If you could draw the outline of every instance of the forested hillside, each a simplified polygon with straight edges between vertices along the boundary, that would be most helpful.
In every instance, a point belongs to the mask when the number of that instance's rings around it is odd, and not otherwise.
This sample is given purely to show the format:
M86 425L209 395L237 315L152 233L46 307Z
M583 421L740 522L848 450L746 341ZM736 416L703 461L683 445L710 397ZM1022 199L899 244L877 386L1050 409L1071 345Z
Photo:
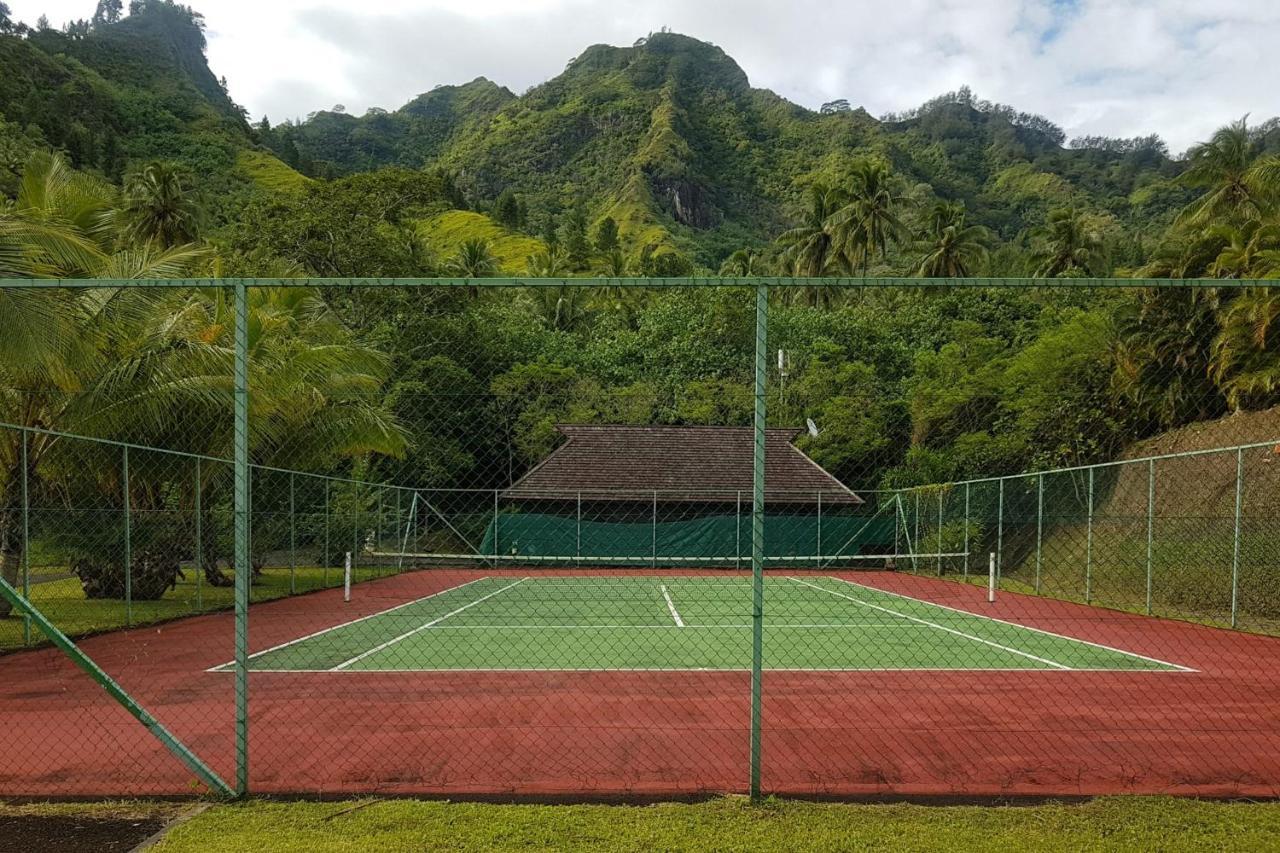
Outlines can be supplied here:
M1085 289L1047 280L1092 276L1259 278L1280 276L1280 124L1230 125L1183 157L1173 159L1157 138L1071 142L1049 120L977 99L965 89L883 120L838 103L816 113L752 86L738 64L713 45L663 32L626 47L591 46L558 77L518 96L487 80L433 89L395 112L319 113L300 124L249 123L204 61L201 16L167 0L135 0L126 15L117 2L63 31L0 19L0 193L0 276L76 277L289 276L641 276L782 274L812 279L812 286L777 291L771 347L787 351L787 383L771 391L775 423L819 425L806 447L818 461L855 486L916 483L1114 457L1133 441L1190 423L1280 404L1279 300L1270 289ZM296 302L265 295L255 310L282 320L262 326L279 354L345 346L359 381L328 373L315 389L282 388L274 414L281 434L300 434L324 421L335 431L298 461L265 438L258 457L330 468L378 460L420 483L494 486L517 476L550 448L557 420L745 424L750 418L752 319L749 295L734 289L648 290L566 286L422 294L403 291L323 291ZM87 420L80 396L152 382L209 366L165 358L184 347L225 358L224 304L204 293L157 297L147 310L65 324L40 300L17 302L0 320L96 350L75 383L62 383L58 358L26 334L8 339L9 355L59 387L54 399L24 405L25 374L7 378L6 420L109 433L143 443L181 444L181 431L158 410L108 423ZM909 276L1030 276L1046 287L939 290L829 288L824 277L867 273ZM116 376L103 368L124 352L165 367ZM192 384L196 404L221 412L225 386ZM360 406L361 420L337 419L337 406Z

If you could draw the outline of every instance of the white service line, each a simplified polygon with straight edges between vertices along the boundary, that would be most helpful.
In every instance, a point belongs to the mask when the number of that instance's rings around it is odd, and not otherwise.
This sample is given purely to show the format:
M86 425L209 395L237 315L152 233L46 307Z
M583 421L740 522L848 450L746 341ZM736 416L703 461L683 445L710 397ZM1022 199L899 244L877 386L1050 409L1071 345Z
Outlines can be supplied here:
M960 614L982 618L987 620L1056 638L1068 640L1134 658L1170 667L1183 672L1199 672L1196 669L1118 648L1001 619L961 609L858 583L834 576L828 576L832 579L860 589L879 592L909 601L926 604Z
M961 631L877 605L862 600L853 596L848 595L813 584L795 577L788 578L795 582L853 602L866 607L890 614L958 636L971 640L1063 670L1072 670L1073 668L1052 660L1038 656Z
M676 608L667 588L666 585L661 585L661 590L664 597L670 613L675 623L676 627L683 628L685 624Z
M454 610L383 643L333 667L328 671L341 671L353 664L423 631L520 584L531 578L525 577Z
M444 589L398 605L355 619L332 626L262 650L249 655L247 659L252 660L268 653L289 647L294 645L355 624L408 607L415 604L464 588L470 585L490 578L486 576ZM236 661L232 660L226 663L209 668L205 672L214 672L223 671L228 667L233 667Z

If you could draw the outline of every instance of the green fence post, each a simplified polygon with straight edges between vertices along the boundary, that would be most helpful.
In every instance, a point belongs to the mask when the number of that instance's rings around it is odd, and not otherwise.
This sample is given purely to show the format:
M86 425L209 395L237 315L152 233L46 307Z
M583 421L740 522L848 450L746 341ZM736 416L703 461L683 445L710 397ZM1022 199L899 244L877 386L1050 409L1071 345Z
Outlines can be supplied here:
M740 569L741 553L741 490L736 490L736 497L735 526L735 569Z
M752 650L750 732L750 796L754 800L761 798L761 761L763 622L764 595L763 572L765 544L765 471L767 331L768 319L768 286L760 283L756 289L756 321L754 398L754 427L752 530Z
M323 547L322 586L327 587L327 583L330 560L330 496L331 480L324 479L324 512Z
M1154 459L1148 461L1147 527L1146 558L1146 583L1145 610L1147 615L1152 615L1153 583L1153 556L1154 522L1155 480L1155 466Z
M943 569L942 558L943 546L944 492L940 487L938 501L938 520L937 543L938 556L937 559L937 573L940 578L943 573Z
M1087 514L1086 545L1085 604L1091 603L1092 593L1092 569L1094 493L1095 468L1089 467L1088 473Z
M358 556L360 548L360 540L361 504L363 497L362 483L357 480L353 485L354 495L352 516L353 524L353 535L351 555L351 579L356 582L358 570Z
M29 433L23 429L22 437L21 464L22 468L21 485L22 511L22 547L23 551L22 568L22 594L25 599L30 600L30 550L29 495ZM23 629L24 645L31 645L31 616L24 611L23 618Z
M575 556L581 558L582 513L582 500L581 491L577 491L576 506L576 537Z
M494 545L493 552L495 569L499 566L499 556L500 552L499 545L500 523L499 500L499 490L495 488L493 494L493 515L494 537Z
M1244 480L1243 449L1237 449L1237 458L1233 545L1233 556L1231 580L1231 627L1236 628L1238 624L1238 588L1241 557L1242 511Z
M251 572L250 557L250 497L248 367L248 296L245 281L237 280L235 285L234 434L234 502L235 622L236 794L246 796L249 790L249 708L248 671L248 628Z
M817 556L817 563L814 568L821 568L822 542L822 494L820 489L817 494L817 534L816 538Z
M996 573L997 581L1001 578L1002 573L1003 551L1003 514L1005 487L1005 482L1003 478L998 479L998 507L997 530Z
M394 491L396 500L395 513L393 520L392 529L396 536L397 541L400 539L400 531L404 529L400 523L402 495L402 491L401 487L397 486ZM405 547L402 543L398 549L397 565L396 572L398 575L402 569L403 552L405 551Z
M295 503L295 484L296 476L295 472L290 472L289 508L290 530L290 595L296 594L296 526Z
M655 489L653 492L652 507L651 540L651 567L656 569L657 557L657 533L658 503L658 493Z
M1034 587L1037 596L1041 591L1041 580L1043 557L1044 484L1044 473L1039 473L1037 480L1037 516L1036 555Z
M203 610L202 591L204 570L203 561L203 531L202 508L202 470L201 459L196 457L195 464L194 502L195 524L195 556L194 561L196 580L196 609L198 613Z
M213 770L206 765L77 646L24 597L20 595L0 574L0 597L31 619L52 644L65 654L112 698L148 729L164 746L214 792L222 796L233 796L233 791Z
M964 541L963 576L967 579L969 572L970 546L970 539L969 535L970 527L970 492L971 484L966 482L965 487L964 522L964 530L963 528Z
M124 504L124 590L127 626L132 626L133 622L132 613L132 559L130 477L129 449L126 444L123 448L123 470L122 485Z

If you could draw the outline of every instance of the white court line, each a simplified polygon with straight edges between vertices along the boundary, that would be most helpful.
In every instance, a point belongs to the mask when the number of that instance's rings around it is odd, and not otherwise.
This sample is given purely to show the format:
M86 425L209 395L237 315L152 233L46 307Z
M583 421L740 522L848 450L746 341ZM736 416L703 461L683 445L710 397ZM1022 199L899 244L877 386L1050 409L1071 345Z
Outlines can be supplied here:
M437 631L460 630L541 630L673 630L679 628L694 630L733 629L749 629L754 627L749 623L733 624L642 624L474 624L437 625L432 628ZM926 626L903 625L885 622L869 623L773 623L765 621L764 629L841 629L846 628L863 629L880 628L897 630L922 629Z
M414 604L449 593L490 578L486 576L435 592L413 600L361 617L326 628L271 647L249 655L247 660L252 660L268 653L289 647L294 645L355 624L408 607ZM206 672L226 671L226 667L233 667L236 661L232 660L226 663L209 668Z
M367 675L424 673L428 674L455 673L626 673L632 672L685 673L727 672L732 673L750 673L750 668L730 667L624 667L602 666L598 667L437 667L381 669L255 669L253 674L362 674ZM925 673L1013 673L1039 674L1048 673L1060 676L1066 673L1077 675L1108 673L1143 675L1157 674L1162 675L1183 674L1179 671L1168 670L1112 668L1050 669L1042 667L947 667L924 666L920 667L862 667L764 668L770 673L893 673L902 672Z
M331 668L331 671L341 671L353 664L427 629L447 619L481 603L530 579L525 577L473 601L465 605L400 635L337 665Z
M1049 665L1062 670L1069 670L1073 668L1047 658L1041 657L964 632L906 614L861 600L855 597L824 588L791 576L792 581L853 602L866 607L884 612L946 632Z
M982 618L990 621L1057 638L1071 641L1169 667L1186 672L1199 672L1196 669L1118 648L1001 619L961 609L858 583L830 575L832 579L860 589L882 593L906 600L929 605L960 614Z
M675 623L676 627L684 628L685 624L676 608L667 588L666 585L661 585L661 590L669 611Z

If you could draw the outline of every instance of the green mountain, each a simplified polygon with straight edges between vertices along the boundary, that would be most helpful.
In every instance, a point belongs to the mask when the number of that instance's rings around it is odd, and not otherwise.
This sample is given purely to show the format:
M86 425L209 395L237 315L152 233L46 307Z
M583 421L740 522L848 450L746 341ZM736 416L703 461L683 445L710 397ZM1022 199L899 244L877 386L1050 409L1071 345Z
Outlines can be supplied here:
M0 37L0 169L0 191L12 195L19 166L31 150L46 148L64 151L73 166L117 183L129 166L155 160L174 161L201 177L202 191L215 209L231 190L295 184L302 179L256 142L242 112L206 63L203 18L186 7L163 0L141 0L127 18L104 24L74 23L64 30L40 29Z
M938 99L893 121L877 121L861 109L814 112L753 86L736 62L716 46L675 33L658 33L627 47L592 46L555 78L518 97L483 78L459 87L440 87L392 113L376 110L360 117L321 111L302 124L280 126L265 140L280 153L310 162L313 172L342 174L389 165L442 165L457 173L464 192L483 208L509 188L525 199L533 228L581 200L595 220L612 215L631 247L670 242L710 265L741 245L762 244L784 228L807 183L839 180L855 155L881 155L914 184L920 197L963 201L973 220L991 228L1004 240L1015 240L1055 206L1076 205L1114 218L1116 228L1136 230L1159 227L1189 196L1168 183L1181 169L1155 137L1119 145L1104 139L1085 149L1063 148L1064 133L1047 120L976 100L965 90Z

